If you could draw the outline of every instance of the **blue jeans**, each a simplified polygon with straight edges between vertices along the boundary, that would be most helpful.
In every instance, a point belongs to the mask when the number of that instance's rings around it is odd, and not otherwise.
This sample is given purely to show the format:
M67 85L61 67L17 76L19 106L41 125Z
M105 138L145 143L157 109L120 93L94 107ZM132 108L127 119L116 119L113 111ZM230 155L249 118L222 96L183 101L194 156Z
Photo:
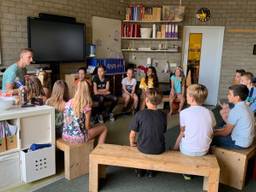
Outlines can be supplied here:
M232 149L244 149L244 148L237 145L235 145L235 141L232 140L231 135L227 136L216 136L213 138L212 145L216 145L222 147Z

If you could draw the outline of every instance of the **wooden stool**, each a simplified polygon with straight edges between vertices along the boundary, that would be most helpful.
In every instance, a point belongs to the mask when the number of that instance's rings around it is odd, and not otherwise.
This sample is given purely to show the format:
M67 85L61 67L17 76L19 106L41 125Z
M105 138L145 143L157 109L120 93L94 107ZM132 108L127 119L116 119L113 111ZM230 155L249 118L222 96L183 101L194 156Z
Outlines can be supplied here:
M71 144L66 142L62 139L58 139L56 142L56 147L64 152L64 160L65 178L69 180L70 180L85 174L89 174L89 155L92 150L93 150L93 146L94 140L89 141L88 143L78 144Z
M220 183L222 183L235 188L242 190L244 186L247 169L248 160L254 156L256 151L256 144L253 145L247 149L238 150L232 149L233 150L216 147L212 147L211 149L213 154L215 154L218 160L221 169L220 178Z

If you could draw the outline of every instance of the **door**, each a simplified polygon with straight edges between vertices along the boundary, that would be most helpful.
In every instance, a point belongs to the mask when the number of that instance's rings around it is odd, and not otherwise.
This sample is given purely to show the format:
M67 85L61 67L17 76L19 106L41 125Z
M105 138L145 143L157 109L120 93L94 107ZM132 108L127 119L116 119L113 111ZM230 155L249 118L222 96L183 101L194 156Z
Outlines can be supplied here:
M189 74L191 78L192 83L198 83L202 84L206 86L208 90L208 96L205 104L210 105L215 105L217 104L219 88L220 74L222 55L223 44L224 32L224 27L210 26L185 26L183 36L184 41L183 46L183 56L182 60L185 74Z

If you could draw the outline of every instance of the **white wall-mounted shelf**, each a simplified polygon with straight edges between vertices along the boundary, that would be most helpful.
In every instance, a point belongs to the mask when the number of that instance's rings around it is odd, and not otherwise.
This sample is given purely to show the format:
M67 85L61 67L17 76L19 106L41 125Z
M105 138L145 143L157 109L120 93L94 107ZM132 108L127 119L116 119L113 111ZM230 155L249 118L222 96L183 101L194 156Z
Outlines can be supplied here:
M179 51L167 50L143 50L129 49L122 49L123 52L151 52L166 53L179 53Z
M174 21L166 20L162 20L158 21L160 20L156 21L142 21L128 20L123 20L123 22L128 23L180 23L183 21Z
M148 38L134 37L123 37L120 39L125 40L149 40L164 41L166 40L171 41L179 41L182 39L174 38Z

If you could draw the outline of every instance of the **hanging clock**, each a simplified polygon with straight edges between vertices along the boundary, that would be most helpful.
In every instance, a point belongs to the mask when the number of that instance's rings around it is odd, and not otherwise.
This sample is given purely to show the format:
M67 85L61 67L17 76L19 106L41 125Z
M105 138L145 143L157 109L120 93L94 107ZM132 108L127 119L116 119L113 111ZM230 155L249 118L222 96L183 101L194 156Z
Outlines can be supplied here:
M209 9L207 8L201 8L197 11L196 16L196 17L199 21L204 22L208 21L210 18L211 14Z

